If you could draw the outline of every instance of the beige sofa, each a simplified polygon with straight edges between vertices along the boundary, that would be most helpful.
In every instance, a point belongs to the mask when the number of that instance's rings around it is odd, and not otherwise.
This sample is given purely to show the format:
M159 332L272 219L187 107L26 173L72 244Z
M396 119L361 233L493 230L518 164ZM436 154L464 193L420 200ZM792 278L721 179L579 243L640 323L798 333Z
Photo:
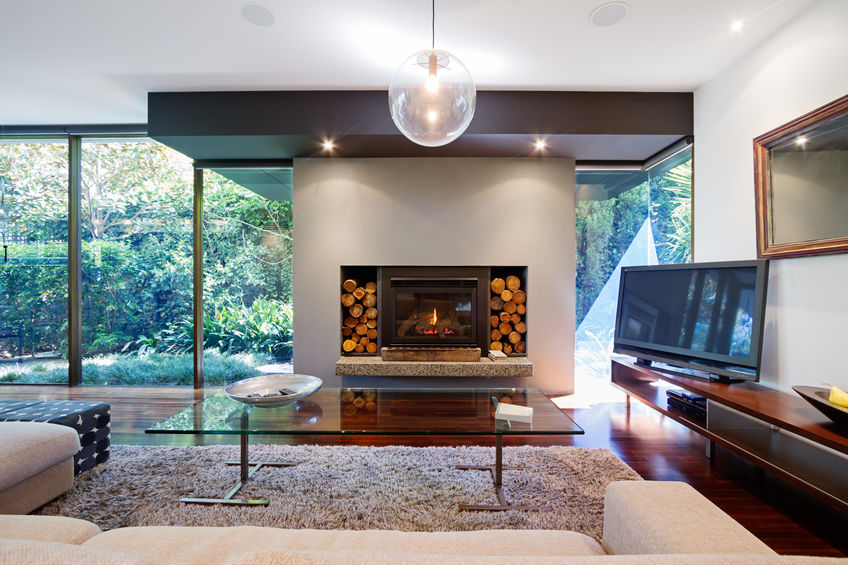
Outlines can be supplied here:
M74 475L74 455L80 450L80 442L77 432L72 428L57 424L38 422L0 422L0 514L25 514L41 506L69 490L72 486Z
M662 565L738 565L848 563L848 559L779 556L722 511L685 483L667 482L627 481L610 484L605 495L603 544L577 532L544 530L497 530L458 532L410 532L367 530L292 530L250 527L155 527L123 528L102 532L90 522L61 517L0 515L0 563L24 563L149 564L246 565L343 563L347 565L443 564L492 565L603 565L607 564Z

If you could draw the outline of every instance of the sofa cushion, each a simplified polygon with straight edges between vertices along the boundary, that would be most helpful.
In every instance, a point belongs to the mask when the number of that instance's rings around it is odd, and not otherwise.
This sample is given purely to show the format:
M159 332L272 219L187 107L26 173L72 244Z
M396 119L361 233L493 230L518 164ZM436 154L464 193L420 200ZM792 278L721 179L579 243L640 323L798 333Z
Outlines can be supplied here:
M88 521L62 516L5 515L0 515L0 534L3 538L60 542L68 544L80 544L101 532L99 527Z
M680 554L646 555L566 556L561 557L545 556L514 557L434 554L427 555L392 552L337 550L317 551L258 551L239 554L225 561L225 565L337 565L341 563L345 565L500 565L513 565L846 565L848 559L799 556L757 555L690 555Z
M770 548L691 486L682 482L660 481L622 481L611 483L605 488L603 542L607 552L613 554L653 554L674 553L697 554L775 554Z
M494 555L502 556L523 555L603 555L603 550L597 542L587 536L575 532L543 530L501 530L454 532L409 532L370 530L297 530L244 526L227 528L197 527L154 527L122 528L105 532L85 542L86 546L120 549L137 553L157 562L186 563L218 563L228 557L260 548L266 550L345 550L356 549L393 550L409 554Z
M0 514L13 515L25 515L40 507L70 490L73 485L73 460L69 458L0 492Z
M0 422L0 491L7 489L38 473L56 465L64 460L72 458L77 452L80 446L78 434L72 429L58 424L27 422Z
M88 548L76 545L53 542L5 539L0 538L0 563L17 564L62 565L74 564L95 565L154 565L150 561L140 556L125 552L95 548Z

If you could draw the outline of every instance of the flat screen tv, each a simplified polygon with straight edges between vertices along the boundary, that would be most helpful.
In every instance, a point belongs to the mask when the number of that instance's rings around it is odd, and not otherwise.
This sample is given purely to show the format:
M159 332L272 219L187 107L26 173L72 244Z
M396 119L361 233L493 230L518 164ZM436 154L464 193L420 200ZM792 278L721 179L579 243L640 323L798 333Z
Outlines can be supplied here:
M614 352L637 357L637 362L648 364L655 362L670 366L671 370L693 376L731 382L758 381L768 274L768 261L741 261L714 263L696 263L622 268L614 337Z

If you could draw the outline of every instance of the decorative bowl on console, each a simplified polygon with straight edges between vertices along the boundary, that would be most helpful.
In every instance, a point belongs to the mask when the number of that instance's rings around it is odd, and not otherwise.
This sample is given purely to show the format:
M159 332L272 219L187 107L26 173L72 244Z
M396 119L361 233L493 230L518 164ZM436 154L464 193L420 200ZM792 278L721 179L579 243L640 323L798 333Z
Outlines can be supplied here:
M813 406L835 423L848 429L848 408L839 405L829 401L830 389L828 388L808 386L793 386L792 389Z
M288 375L275 374L248 378L228 385L225 389L225 393L231 398L236 401L260 407L276 407L291 404L312 394L319 390L323 383L321 379L313 376L296 374Z

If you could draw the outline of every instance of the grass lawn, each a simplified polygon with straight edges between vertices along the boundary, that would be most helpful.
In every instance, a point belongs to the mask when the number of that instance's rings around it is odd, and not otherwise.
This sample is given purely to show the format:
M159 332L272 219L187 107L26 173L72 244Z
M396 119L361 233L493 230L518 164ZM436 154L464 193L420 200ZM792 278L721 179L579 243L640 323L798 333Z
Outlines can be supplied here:
M107 354L83 360L83 385L160 385L191 386L193 382L192 370L193 358L191 354L146 353L141 355L129 354ZM204 358L204 381L210 385L221 385L261 374L258 367L274 363L274 359L267 355L251 353L227 354L214 349L206 351ZM63 359L32 359L24 362L10 363L0 363L0 383L55 384L68 383L68 361Z

